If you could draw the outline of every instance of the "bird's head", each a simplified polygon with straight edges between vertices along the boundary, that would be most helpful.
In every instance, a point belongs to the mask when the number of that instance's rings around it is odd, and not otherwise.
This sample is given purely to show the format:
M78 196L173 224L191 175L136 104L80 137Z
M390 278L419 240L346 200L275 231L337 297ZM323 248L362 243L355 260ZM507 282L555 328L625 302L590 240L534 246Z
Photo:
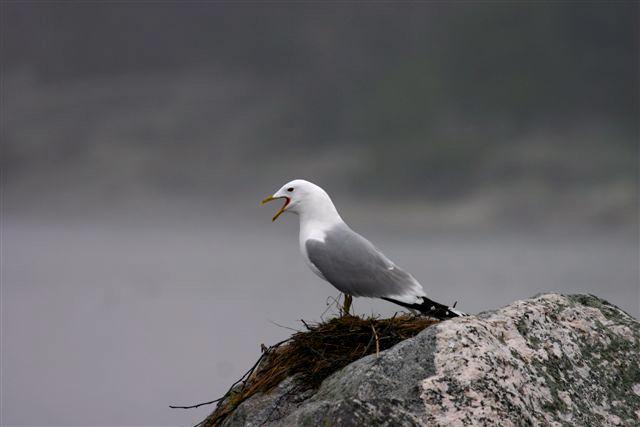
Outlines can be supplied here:
M285 184L276 192L262 201L262 204L279 199L284 200L284 204L276 213L272 219L274 222L283 212L292 212L300 215L309 212L325 211L328 207L335 212L335 209L328 194L320 187L308 181L300 179L296 179Z

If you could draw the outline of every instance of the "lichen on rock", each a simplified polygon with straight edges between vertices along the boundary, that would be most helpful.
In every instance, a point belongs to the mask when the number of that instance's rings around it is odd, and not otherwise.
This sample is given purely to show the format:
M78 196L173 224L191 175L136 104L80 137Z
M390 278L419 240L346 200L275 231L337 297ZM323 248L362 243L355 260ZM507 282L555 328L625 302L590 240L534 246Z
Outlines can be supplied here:
M489 424L499 419L502 425L615 425L640 423L634 411L640 408L639 396L633 394L633 385L640 381L640 329L637 321L618 309L592 296L565 296L551 294L515 303L497 311L437 327L436 374L422 381L422 397L427 408L426 423L453 425Z
M594 296L547 294L513 303L501 309L438 323L376 355L369 355L352 363L325 379L317 390L308 390L303 394L296 393L296 378L289 378L268 393L260 393L244 401L223 421L223 425L341 425L348 426L371 425L432 425L445 426L490 425L517 426L526 425L589 426L640 425L640 323L618 308Z

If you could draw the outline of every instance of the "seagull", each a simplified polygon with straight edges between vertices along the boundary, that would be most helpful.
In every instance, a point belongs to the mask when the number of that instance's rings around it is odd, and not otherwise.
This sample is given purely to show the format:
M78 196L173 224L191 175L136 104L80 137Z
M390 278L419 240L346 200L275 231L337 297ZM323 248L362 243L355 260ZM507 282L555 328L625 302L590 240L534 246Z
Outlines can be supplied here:
M342 311L342 315L348 315L353 297L380 298L411 310L443 320L464 315L464 313L429 299L420 283L410 274L399 267L388 258L368 240L354 231L344 222L326 191L317 185L303 179L296 179L287 183L276 192L263 200L262 204L275 200L284 200L284 204L273 217L273 222L285 211L299 215L299 247L304 259L311 270L322 279L328 282L345 295Z

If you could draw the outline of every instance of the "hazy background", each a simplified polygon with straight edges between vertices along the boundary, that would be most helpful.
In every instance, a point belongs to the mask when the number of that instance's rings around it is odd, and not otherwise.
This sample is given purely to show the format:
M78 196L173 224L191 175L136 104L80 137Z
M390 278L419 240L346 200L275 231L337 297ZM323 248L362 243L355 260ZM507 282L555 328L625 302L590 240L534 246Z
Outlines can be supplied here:
M476 313L545 291L596 293L637 316L640 312L638 257L639 19L638 2L363 3L47 2L1 2L2 224L2 425L193 425L212 409L170 410L167 405L194 403L219 397L259 356L259 347L284 338L301 325L298 319L319 320L335 290L308 271L298 252L296 217L286 215L271 225L275 205L260 207L257 202L292 178L307 178L327 188L346 220L420 280L433 298ZM356 312L389 315L397 309L389 304L357 299Z

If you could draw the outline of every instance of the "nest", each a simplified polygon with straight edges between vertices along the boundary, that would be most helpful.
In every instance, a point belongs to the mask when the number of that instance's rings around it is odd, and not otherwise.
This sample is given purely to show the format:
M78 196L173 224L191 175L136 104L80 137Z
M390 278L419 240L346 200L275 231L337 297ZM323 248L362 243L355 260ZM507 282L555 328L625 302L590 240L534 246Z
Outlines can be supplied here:
M375 354L417 334L425 328L439 322L431 318L406 315L399 315L387 319L365 318L350 316L337 317L326 322L310 325L303 321L306 330L297 332L288 339L268 348L263 345L263 353L253 367L239 380L235 383L223 397L219 399L217 409L200 425L207 426L214 426L219 424L242 402L257 393L267 393L288 377L295 377L297 390L301 392L317 389L324 379L333 373L358 359L370 354Z

